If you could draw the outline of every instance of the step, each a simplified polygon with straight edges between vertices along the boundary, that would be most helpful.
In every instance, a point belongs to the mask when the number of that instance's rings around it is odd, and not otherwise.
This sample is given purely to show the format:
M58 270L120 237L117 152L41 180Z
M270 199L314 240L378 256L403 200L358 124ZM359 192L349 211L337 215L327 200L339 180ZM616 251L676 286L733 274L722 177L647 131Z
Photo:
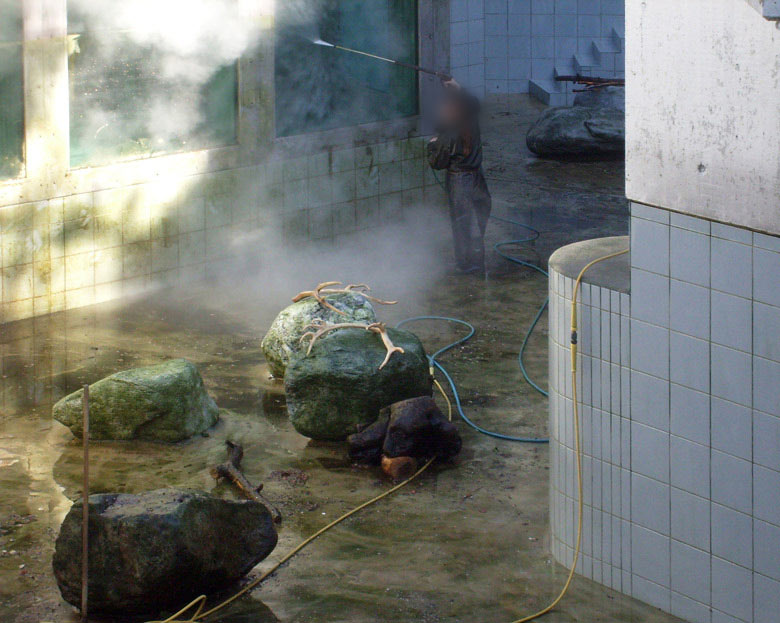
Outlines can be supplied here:
M618 68L616 64L616 58L618 54L612 45L606 45L602 42L594 42L594 57L598 63L598 75L602 77L610 77L614 72Z
M582 75L591 75L598 73L599 61L591 54L583 54L577 53L574 58L574 63L575 73Z
M618 52L625 52L625 30L624 26L620 26L612 29L611 38Z
M559 88L561 84L553 80L537 79L531 79L529 82L529 94L539 101L549 106L564 106L569 105L569 99L573 99L569 93L564 89Z
M780 20L780 0L763 0L763 14L765 18L775 20Z
M780 0L747 0L747 2L768 20L780 20Z

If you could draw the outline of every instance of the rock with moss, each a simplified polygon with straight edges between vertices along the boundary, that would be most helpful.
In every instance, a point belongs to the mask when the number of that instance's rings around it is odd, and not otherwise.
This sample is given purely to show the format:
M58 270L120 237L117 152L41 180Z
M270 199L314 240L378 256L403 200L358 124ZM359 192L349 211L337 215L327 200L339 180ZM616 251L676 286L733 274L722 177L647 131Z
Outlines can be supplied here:
M142 440L168 442L177 442L204 432L218 421L219 411L213 399L208 395L198 370L192 363L181 358L150 366L122 371L105 378L90 386L90 438L97 440ZM53 418L67 426L77 437L82 435L82 388L59 401L53 408Z
M323 321L330 324L343 323L361 323L370 324L378 320L371 302L357 292L333 294L324 297L329 303L344 313L343 315L325 307L312 297L300 301L284 309L276 318L262 342L261 346L272 373L276 378L284 378L286 368L292 358L301 352L300 338L308 331L307 327L315 321Z
M285 384L288 411L293 425L299 433L316 440L340 441L376 420L382 408L405 399L431 395L432 385L427 358L420 340L412 333L402 330L388 329L389 337L395 345L404 349L404 354L394 353L384 368L379 370L387 352L378 334L360 329L341 329L316 341L310 356L299 355L290 362L285 375Z
M105 615L157 614L163 610L178 608L187 603L195 596L225 589L239 580L272 552L278 540L270 511L259 502L225 500L198 491L165 489L139 494L100 494L89 497L89 585L88 600L90 612ZM54 575L64 600L76 606L80 605L81 587L81 539L82 501L77 501L66 516L56 540L53 561Z

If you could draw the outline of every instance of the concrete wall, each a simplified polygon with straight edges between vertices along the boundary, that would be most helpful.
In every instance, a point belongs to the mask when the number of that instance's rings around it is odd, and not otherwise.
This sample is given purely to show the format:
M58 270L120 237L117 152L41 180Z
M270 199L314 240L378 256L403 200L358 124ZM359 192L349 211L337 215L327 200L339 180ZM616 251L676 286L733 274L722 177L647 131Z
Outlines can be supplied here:
M272 4L240 0L246 18L257 20L264 33L258 52L239 61L239 109L237 145L128 161L105 166L70 169L68 151L69 98L65 0L24 0L25 142L25 170L19 178L0 181L0 247L2 251L2 294L0 300L0 323L101 302L197 278L243 251L235 242L261 230L268 240L296 243L350 233L384 222L398 221L405 208L440 192L424 161L424 140L420 137L420 121L417 117L284 139L274 139L274 73ZM422 41L429 41L439 20L447 30L447 15L433 10L434 0L420 1L420 15L433 16L420 26ZM422 44L422 59L429 64L437 61L437 46Z
M780 33L775 22L767 20L745 0L627 0L627 196L636 201L768 233L780 234L780 148Z

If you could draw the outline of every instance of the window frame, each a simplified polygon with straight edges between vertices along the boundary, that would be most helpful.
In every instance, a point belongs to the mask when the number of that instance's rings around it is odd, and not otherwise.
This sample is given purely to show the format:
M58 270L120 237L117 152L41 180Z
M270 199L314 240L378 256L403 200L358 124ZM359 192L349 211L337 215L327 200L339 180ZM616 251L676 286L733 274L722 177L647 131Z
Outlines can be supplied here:
M22 55L20 61L21 66L22 94L22 122L21 153L21 159L19 171L17 174L6 177L0 177L0 184L7 182L12 182L26 177L26 144L27 122L25 106L25 66L24 47L25 35L24 12L24 0L19 0L22 14L22 26L20 35L20 45L22 45Z
M67 46L63 45L67 34L67 0L22 0L24 48L23 54L24 129L22 175L0 181L0 207L87 192L159 181L160 170L171 169L178 178L256 165L269 160L276 161L321 150L351 147L408 137L425 131L430 123L421 115L287 137L276 137L274 111L274 61L273 4L249 0L238 0L238 9L244 18L258 21L267 33L254 54L240 58L238 62L237 143L232 145L159 155L133 160L124 160L102 165L71 168L69 149L69 90ZM436 7L436 0L418 0L417 13L418 56L422 64L446 68L449 64L448 8ZM422 106L427 92L437 87L435 77L418 76L418 98Z

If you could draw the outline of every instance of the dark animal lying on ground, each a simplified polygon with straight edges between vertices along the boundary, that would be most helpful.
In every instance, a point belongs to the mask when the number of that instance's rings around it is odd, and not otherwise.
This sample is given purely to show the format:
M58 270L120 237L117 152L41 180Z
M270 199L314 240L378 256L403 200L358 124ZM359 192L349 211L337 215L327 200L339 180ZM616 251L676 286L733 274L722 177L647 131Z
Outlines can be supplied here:
M383 409L377 421L348 438L350 457L357 462L368 464L381 464L386 473L396 480L410 476L416 469L418 460L434 458L450 459L459 453L462 445L462 440L456 428L440 411L433 398L425 396L395 403Z

